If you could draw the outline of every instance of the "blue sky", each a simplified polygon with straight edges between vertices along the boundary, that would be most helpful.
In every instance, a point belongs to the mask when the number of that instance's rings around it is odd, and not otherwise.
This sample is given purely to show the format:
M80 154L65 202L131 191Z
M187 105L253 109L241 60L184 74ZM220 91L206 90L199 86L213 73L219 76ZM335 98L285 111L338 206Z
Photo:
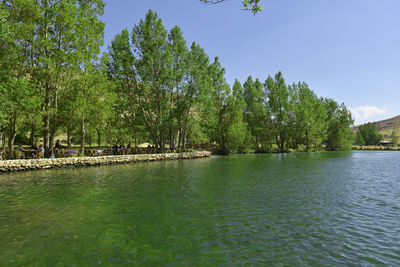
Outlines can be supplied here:
M181 28L189 46L194 40L205 48L211 59L217 55L225 68L227 82L232 84L236 78L243 83L249 75L264 81L269 76L281 70L288 83L304 81L320 96L330 97L339 102L344 102L352 111L357 124L389 118L400 114L400 15L400 0L262 0L263 11L255 16L248 12L240 10L240 0L232 0L216 5L203 5L197 0L105 0L106 5L105 14L102 19L106 23L104 51L117 33L125 28L132 29L150 8L156 11L168 30L177 25Z

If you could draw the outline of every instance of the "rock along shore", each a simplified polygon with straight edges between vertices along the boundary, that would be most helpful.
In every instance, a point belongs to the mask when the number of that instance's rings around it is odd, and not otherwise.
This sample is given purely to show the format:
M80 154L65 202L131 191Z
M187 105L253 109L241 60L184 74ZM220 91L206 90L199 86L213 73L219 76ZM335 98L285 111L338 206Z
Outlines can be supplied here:
M66 158L44 159L33 159L11 160L4 160L0 161L0 172L26 171L33 170L56 168L91 166L117 164L163 160L190 159L207 157L211 156L211 152L207 151L200 151L196 152L179 153L157 154L146 154L124 155L103 156L95 157L74 157Z

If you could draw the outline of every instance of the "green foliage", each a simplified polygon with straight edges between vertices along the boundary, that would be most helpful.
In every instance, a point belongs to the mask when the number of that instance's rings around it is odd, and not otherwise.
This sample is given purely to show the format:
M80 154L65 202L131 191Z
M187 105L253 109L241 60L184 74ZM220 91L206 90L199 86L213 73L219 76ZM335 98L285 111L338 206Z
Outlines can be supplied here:
M267 98L266 107L268 111L270 125L269 127L281 152L283 152L287 150L289 139L289 132L291 128L292 118L293 112L293 108L290 97L291 97L287 86L281 72L277 72L274 79L270 76L269 76L264 85L265 91L265 97Z
M354 121L353 120L350 111L346 108L344 104L338 105L334 100L330 99L324 99L324 103L327 114L328 125L327 132L326 146L328 150L343 150L351 148L351 143L353 139L353 133L350 128Z
M243 8L250 11L254 14L255 14L262 11L262 7L260 4L261 0L243 0L242 2ZM220 3L225 1L227 0L199 0L202 2L206 4L215 4Z
M382 135L379 134L378 129L376 123L368 123L361 125L359 128L359 132L360 137L358 137L356 141L358 141L357 144L360 145L379 145L383 138Z
M398 133L397 133L396 129L393 129L392 134L391 132L391 137L392 143L393 141L396 145L398 143L399 139Z
M365 141L363 137L359 131L356 133L356 135L355 144L360 145L365 145Z
M288 151L301 148L320 149L325 143L328 150L347 149L351 142L352 134L349 127L353 122L350 113L344 105L339 105L333 100L320 98L303 82L287 85L281 72L267 79L264 84L250 76L242 85L237 79L231 88L225 80L225 71L217 56L212 63L204 49L195 42L189 48L178 25L167 31L156 12L150 11L130 32L126 29L115 36L106 54L99 58L100 47L103 42L104 23L99 19L105 9L103 1L58 0L52 1L15 0L1 2L0 8L0 51L0 136L6 134L11 148L16 137L33 144L39 135L43 135L46 152L50 156L55 137L60 134L67 136L67 141L80 141L81 149L80 153L84 156L85 142L97 142L99 146L104 142L125 144L133 139L135 145L144 142L151 142L160 151L170 148L185 151L187 141L193 144L215 144L221 154L242 153L251 148L257 151ZM243 1L244 8L251 9L260 1ZM366 138L360 134L357 140L367 142Z

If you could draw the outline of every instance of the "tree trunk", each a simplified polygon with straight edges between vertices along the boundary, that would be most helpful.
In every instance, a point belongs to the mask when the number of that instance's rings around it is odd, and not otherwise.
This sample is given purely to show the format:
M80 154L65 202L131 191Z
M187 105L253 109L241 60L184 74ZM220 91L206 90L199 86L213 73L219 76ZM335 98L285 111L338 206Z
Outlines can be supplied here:
M67 132L67 142L68 150L71 150L71 140L70 142L71 131L70 127L68 127Z
M181 143L182 135L182 129L181 122L179 127L178 142L178 151L181 147Z
M51 130L50 135L49 145L50 149L48 154L47 157L49 158L54 156L54 152L53 150L54 146L54 142L56 133L56 129L55 128Z
M50 87L48 83L46 83L46 91L45 104L44 129L44 145L45 153L46 157L49 156L50 150L51 150L50 145Z
M84 155L85 151L85 125L84 118L83 116L81 123L81 154Z
M135 125L133 128L133 136L134 146L136 149L137 145L137 133Z
M2 148L2 153L4 156L5 151L6 141L6 133L5 135L4 131L2 131L2 142L1 140L2 145L1 150Z
M99 129L96 129L97 133L97 138L98 148L102 147L101 146L101 133Z
M308 129L306 129L306 149L308 152L309 148L309 140Z
M259 148L258 143L258 137L257 136L255 137L256 141L256 145L255 143L256 148L256 152L257 152Z
M9 153L9 157L12 158L13 156L13 148L15 139L17 132L17 115L15 112L13 116L10 120L9 136L8 141Z
M31 130L30 141L30 146L33 147L35 143L35 136L34 138L35 132L36 130L34 125L32 124Z
M182 146L184 150L186 147L186 140L187 128L188 118L186 118L183 126L183 130L182 139L183 137L182 142Z

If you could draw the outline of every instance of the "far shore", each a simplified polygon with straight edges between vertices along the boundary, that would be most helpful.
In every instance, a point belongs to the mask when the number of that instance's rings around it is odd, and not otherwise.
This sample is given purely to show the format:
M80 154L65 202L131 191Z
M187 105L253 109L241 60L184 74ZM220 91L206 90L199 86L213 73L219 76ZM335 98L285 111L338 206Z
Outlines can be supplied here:
M400 147L396 146L378 146L374 145L368 146L364 146L354 145L356 146L352 146L352 150L368 150L385 151L400 151Z

